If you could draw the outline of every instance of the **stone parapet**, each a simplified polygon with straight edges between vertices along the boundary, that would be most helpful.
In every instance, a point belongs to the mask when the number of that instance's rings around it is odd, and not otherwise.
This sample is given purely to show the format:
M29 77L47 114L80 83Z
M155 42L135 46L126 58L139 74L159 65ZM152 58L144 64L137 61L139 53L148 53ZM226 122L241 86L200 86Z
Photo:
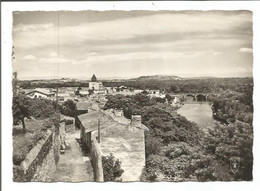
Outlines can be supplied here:
M47 130L45 138L38 141L36 145L33 147L19 166L15 165L14 164L13 171L13 180L16 182L40 181L48 181L54 172L59 159L60 151L60 142L59 129L53 126L52 130Z
M97 182L104 182L103 171L102 160L102 156L100 146L95 139L92 140L91 155L91 161L94 173L94 180Z

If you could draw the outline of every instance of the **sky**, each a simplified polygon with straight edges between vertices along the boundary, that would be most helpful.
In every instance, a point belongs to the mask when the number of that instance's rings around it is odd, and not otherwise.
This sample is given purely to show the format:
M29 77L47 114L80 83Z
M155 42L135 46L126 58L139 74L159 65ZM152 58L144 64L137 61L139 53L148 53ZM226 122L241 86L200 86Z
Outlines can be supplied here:
M252 77L253 55L252 43L253 37L252 24L252 13L248 11L73 11L67 11L51 12L38 11L34 12L13 12L13 50L15 57L13 61L13 70L18 72L18 79L40 79L67 78L90 79L93 73L99 78L129 78L147 75L174 75L182 77Z

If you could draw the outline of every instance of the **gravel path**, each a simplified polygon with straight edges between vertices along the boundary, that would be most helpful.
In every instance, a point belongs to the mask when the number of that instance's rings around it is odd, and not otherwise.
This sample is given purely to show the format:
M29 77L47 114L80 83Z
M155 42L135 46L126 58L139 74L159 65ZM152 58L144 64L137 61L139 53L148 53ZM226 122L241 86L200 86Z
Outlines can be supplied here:
M85 182L94 181L93 169L91 163L90 158L88 157L83 157L79 146L75 138L79 138L79 130L78 130L73 133L71 133L67 134L66 139L67 143L69 144L69 148L66 148L66 150L65 154L61 154L60 157L59 163L58 163L56 171L52 179L55 182Z

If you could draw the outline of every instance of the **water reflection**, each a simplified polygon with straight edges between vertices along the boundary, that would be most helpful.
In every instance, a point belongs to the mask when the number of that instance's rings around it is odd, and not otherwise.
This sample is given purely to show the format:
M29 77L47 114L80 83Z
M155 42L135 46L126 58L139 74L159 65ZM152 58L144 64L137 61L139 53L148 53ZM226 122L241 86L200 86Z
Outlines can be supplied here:
M205 130L205 132L209 129L213 129L217 124L217 123L213 118L212 114L211 103L209 102L194 102L192 103L184 103L184 105L180 108L177 111L177 112L187 118L187 119L196 123Z

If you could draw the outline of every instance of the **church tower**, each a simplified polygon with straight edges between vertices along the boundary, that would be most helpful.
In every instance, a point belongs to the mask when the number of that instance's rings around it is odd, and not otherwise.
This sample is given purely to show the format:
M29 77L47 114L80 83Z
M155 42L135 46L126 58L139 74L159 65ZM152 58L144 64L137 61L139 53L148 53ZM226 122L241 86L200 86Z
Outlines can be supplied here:
M94 73L91 79L91 82L96 82L97 80L96 76L95 75Z
M92 77L91 76L91 81L89 83L89 89L94 91L93 92L93 93L98 94L106 94L106 90L102 83L103 82L98 82L96 77L94 73Z

